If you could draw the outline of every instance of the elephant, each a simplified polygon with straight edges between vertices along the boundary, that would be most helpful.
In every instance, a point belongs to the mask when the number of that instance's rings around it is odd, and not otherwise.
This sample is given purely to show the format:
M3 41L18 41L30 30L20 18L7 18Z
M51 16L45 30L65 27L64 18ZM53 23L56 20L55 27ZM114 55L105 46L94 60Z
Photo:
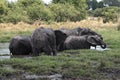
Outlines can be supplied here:
M79 30L75 29L70 30L72 29L62 28L54 31L56 36L56 46L58 51L62 51L63 49L63 47L62 47L65 40L68 36L72 35L76 35L77 37L78 33L78 31ZM79 27L79 29L80 29L80 28Z
M63 49L63 44L66 38L70 36L77 36L90 35L98 35L103 41L103 37L99 34L87 28L82 28L78 27L73 29L62 28L55 31L56 35L56 39L57 49L58 51L62 51Z
M67 35L67 36L74 35L78 36L80 31L83 29L79 27L78 28L70 29L63 28L59 29L61 31Z
M56 39L54 31L50 28L46 28L40 27L36 29L35 29L32 34L31 36L31 40L32 50L33 51L32 55L34 56L38 56L41 52L45 52L46 55L56 55Z
M102 38L100 39L103 39L103 37L99 34L92 30L88 28L84 28L78 27L76 28L71 29L61 28L60 31L61 31L67 35L68 36L75 35L76 36L89 35L97 35Z
M60 51L64 49L61 47L63 44L65 40L68 36L66 34L59 30L55 30L54 32L56 37L56 48L59 52Z
M31 39L31 37L29 36L16 36L12 38L9 45L10 54L15 55L30 55L28 54L32 53Z
M103 41L103 39L102 35L99 34L92 30L88 28L82 28L82 30L79 30L79 36L86 35L96 35L99 36Z
M104 50L106 47L106 43L104 43L102 39L97 35L84 35L82 36L71 36L67 37L65 41L64 42L63 46L64 50L77 49L90 49L91 46L97 47L95 46L100 45Z

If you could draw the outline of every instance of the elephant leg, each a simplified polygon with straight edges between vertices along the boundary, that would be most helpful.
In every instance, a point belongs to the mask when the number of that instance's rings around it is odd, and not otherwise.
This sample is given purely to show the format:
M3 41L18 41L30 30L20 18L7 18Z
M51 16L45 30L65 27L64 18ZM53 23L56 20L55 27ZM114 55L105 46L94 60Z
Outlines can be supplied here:
M40 53L39 49L35 48L33 48L33 56L39 56L39 52Z
M43 48L43 52L44 51L46 55L51 55L52 50L50 46L48 44L47 46Z
M53 56L54 56L58 55L56 53L56 49L53 49L52 53L53 51Z

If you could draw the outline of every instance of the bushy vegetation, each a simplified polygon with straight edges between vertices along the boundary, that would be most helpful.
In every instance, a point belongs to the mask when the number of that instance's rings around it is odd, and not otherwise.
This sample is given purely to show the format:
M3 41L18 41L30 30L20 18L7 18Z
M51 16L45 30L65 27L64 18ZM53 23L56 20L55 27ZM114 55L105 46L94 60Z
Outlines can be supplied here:
M16 23L21 21L29 23L32 23L37 20L48 21L56 21L58 22L69 21L67 20L72 21L79 21L85 18L86 16L86 5L85 0L80 1L78 0L76 0L74 3L67 3L67 2L63 4L64 3L58 3L60 2L54 3L54 2L50 4L45 4L41 1L43 0L19 0L16 2L9 2L6 0L1 0L0 3L0 22L9 22ZM76 5L76 4L75 2L76 2L79 1L79 4L80 5Z
M79 18L78 20L81 20L83 18L80 16L78 17L79 13L78 9L77 11L76 8L74 6L67 3L63 4L57 3L59 4L53 4L49 5L50 10L51 10L54 15L53 16L53 20L58 22L65 21L77 21L77 17ZM77 14L78 14L78 15L77 15Z
M93 11L93 16L98 17L103 17L103 22L109 22L110 21L117 22L119 16L118 16L120 13L120 8L118 7L105 7L103 8L99 8Z
M106 7L113 6L120 7L119 3L120 5L120 0L100 0L99 2L96 0L86 0L88 7L88 9L90 9L94 10L98 8L102 8L108 6Z
M104 23L112 21L113 22L117 22L118 18L120 18L120 16L117 15L120 15L120 7L119 3L120 5L120 0L102 0L99 2L96 0L86 0L88 7L87 9L89 10L88 13L90 16L98 17L102 17L103 19L103 21Z
M0 23L7 23L9 22L16 23L21 21L29 23L33 23L37 20L45 21L49 22L54 21L58 22L71 21L79 21L85 19L87 16L87 10L91 10L89 11L92 12L93 16L102 16L104 18L104 22L114 21L114 22L116 21L116 17L118 10L120 10L118 3L120 2L119 0L113 0L111 1L107 0L103 0L99 2L96 1L98 0L52 0L52 3L48 4L45 4L41 1L43 0L18 0L15 2L8 2L8 0L0 0ZM111 2L112 4L109 3ZM90 14L89 12L88 14ZM114 7L115 6L117 7Z

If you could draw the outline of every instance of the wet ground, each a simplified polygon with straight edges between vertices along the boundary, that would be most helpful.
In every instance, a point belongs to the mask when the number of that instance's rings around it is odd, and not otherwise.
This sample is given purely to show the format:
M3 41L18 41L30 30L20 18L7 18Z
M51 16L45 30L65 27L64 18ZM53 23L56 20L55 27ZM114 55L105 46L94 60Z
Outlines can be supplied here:
M0 59L9 59L10 57L9 47L9 43L0 43L0 56L1 54ZM111 50L108 48L103 49L99 46L96 46L96 48L91 46L91 48L89 49L93 50L102 51L107 50ZM20 58L24 57L22 58L27 57L29 58L31 56L18 56L16 57L22 57Z

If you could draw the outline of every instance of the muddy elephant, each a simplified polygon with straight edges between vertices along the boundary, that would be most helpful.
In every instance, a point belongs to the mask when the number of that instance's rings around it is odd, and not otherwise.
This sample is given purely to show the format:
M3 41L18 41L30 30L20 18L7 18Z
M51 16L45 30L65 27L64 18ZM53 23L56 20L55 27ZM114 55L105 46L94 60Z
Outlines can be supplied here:
M31 37L29 36L16 36L12 38L9 45L9 49L11 54L14 55L30 55L28 54L32 53L31 41Z
M58 29L61 31L67 35L67 36L74 35L78 36L80 33L82 29L83 28L78 27L77 28L71 29L64 28Z
M63 32L59 30L55 30L54 32L56 37L56 48L59 52L60 51L64 49L62 47L65 40L68 36Z
M49 28L45 28L42 27L35 29L36 30L32 33L31 37L31 41L33 53L33 56L38 56L41 52L45 52L46 55L56 55L56 41L55 34L53 30Z
M82 28L82 30L79 29L79 35L78 33L79 36L88 35L96 35L99 36L103 41L103 39L102 35L101 35L94 31L88 28Z
M91 46L97 47L95 46L100 45L103 49L106 48L106 45L101 38L97 35L85 35L83 36L71 36L67 37L65 41L64 40L64 45L63 46L64 50L75 49L90 49Z
M61 31L67 35L67 36L71 36L72 35L76 36L89 35L97 35L102 38L100 39L104 39L103 38L101 35L94 31L88 28L84 28L78 27L77 28L69 29L64 28L58 29Z
M78 36L78 29L72 29L62 28L54 31L56 36L56 43L57 49L58 51L62 51L63 49L63 44L66 38L71 35L75 35ZM80 29L80 28L79 27L79 29Z

